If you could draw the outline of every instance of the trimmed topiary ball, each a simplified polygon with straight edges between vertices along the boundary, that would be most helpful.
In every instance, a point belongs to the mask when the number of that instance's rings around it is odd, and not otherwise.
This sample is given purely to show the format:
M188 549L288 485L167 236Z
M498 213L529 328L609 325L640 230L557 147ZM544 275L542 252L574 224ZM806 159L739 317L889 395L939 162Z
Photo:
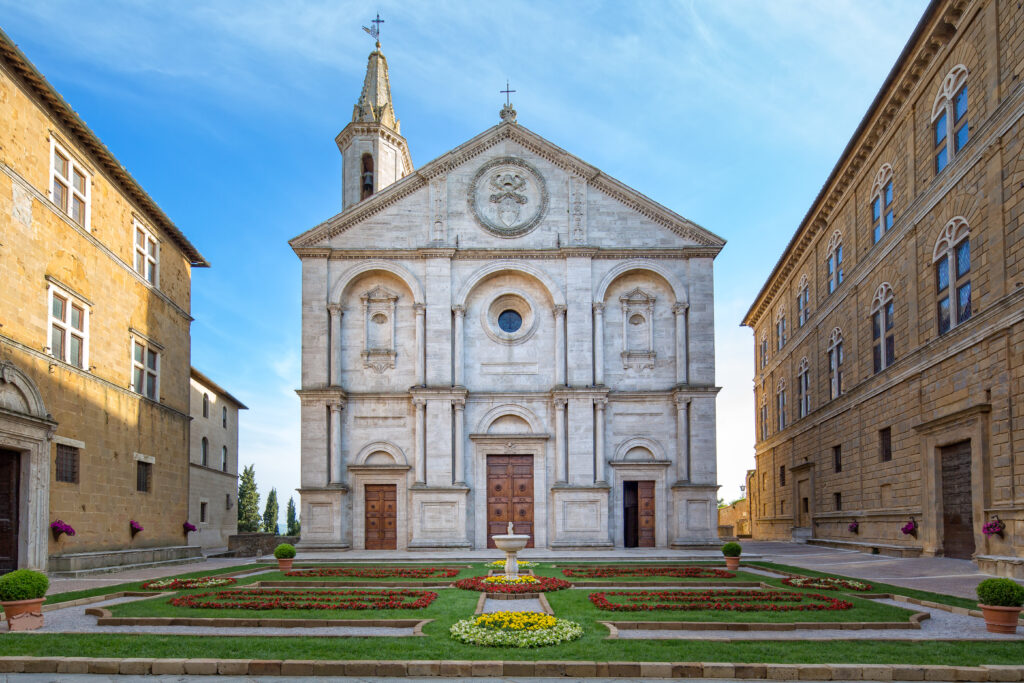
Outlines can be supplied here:
M43 598L49 588L49 581L45 574L31 570L23 569L8 573L0 577L0 602L10 602Z
M296 550L293 545L284 543L277 546L274 551L274 557L277 559L290 559L296 557Z
M1024 603L1024 587L1007 578L991 578L981 581L976 589L980 604L989 606L1012 607L1021 607Z
M735 542L728 542L722 546L722 554L726 557L738 557L741 555L742 549L740 544Z

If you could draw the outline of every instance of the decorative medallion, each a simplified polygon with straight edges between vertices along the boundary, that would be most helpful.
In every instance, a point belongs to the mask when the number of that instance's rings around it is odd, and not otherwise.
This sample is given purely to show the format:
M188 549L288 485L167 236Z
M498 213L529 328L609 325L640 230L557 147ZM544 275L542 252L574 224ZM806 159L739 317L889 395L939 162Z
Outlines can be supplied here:
M536 169L522 159L511 157L501 157L488 162L475 175L469 188L468 199L470 210L481 225L490 232L501 237L518 237L531 231L545 215L549 199L544 179Z

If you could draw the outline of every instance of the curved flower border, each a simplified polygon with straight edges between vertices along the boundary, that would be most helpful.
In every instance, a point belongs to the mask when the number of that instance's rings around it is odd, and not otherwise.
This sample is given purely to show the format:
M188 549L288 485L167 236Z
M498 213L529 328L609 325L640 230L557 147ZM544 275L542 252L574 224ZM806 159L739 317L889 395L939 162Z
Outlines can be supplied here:
M140 588L144 590L178 590L202 588L209 588L235 584L237 579L229 577L212 577L187 578L183 579L174 578L160 579L147 582L142 584Z
M504 593L508 594L525 593L550 592L564 589L573 586L570 582L553 577L535 577L539 581L535 583L501 584L487 584L484 580L490 577L478 576L455 581L454 586L461 589L493 593Z
M284 574L289 577L342 577L365 578L452 578L459 575L459 568L439 567L411 568L363 568L329 567L312 569L294 570Z
M463 643L480 646L525 648L552 645L577 639L583 635L583 627L575 622L557 618L555 626L545 629L523 630L507 630L477 626L475 617L458 621L449 629L452 638Z
M841 579L834 577L793 577L784 579L783 578L782 583L789 586L800 588L835 590L870 591L873 586L864 582Z
M819 594L784 591L760 591L743 590L739 591L612 591L591 593L588 598L600 610L625 612L670 610L683 611L727 611L748 612L829 611L853 608L853 603ZM631 601L623 603L612 603L608 596L622 596ZM821 602L803 602L805 598Z
M243 589L194 594L171 599L168 604L179 607L226 609L270 610L274 609L295 610L370 610L393 609L420 609L426 607L438 598L438 593L430 591L408 590L346 590L342 591L306 590L271 590Z

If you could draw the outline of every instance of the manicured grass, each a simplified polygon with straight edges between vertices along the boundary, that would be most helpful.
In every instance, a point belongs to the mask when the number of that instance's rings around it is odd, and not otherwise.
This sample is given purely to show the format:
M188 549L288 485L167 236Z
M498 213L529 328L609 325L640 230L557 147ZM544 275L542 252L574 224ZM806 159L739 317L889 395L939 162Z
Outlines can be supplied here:
M467 563L439 563L427 565L357 564L305 565L293 565L293 571L298 571L344 567L348 569L423 569L429 567L441 569L456 569L460 570L458 575L449 578L439 575L420 578L394 576L377 578L364 576L318 576L314 575L300 576L288 576L284 573L277 571L265 574L261 574L260 579L264 581L309 581L332 582L358 581L407 582L411 585L418 582L454 581L463 578L480 574L486 574L487 570L482 563L475 563L471 566Z
M48 593L46 597L46 604L53 604L124 591L136 591L141 590L141 585L149 580L104 586L95 588L59 593ZM249 564L244 564L212 570L180 574L165 578L193 578L232 573L271 565ZM243 583L240 577L239 583Z
M925 591L868 580L831 573L826 573L804 568L760 561L746 563L751 565L809 576L831 576L843 579L867 583L872 586L871 593L892 593L923 600L970 609L978 609L977 601L948 595ZM767 582L782 586L780 582L769 580Z
M696 578L661 576L629 576L595 577L564 576L562 570L568 568L582 569L587 567L600 566L617 566L609 563L596 565L568 564L557 563L555 567L549 564L533 568L534 575L543 576L551 576L570 581L575 585L600 584L598 585L626 584L639 581L654 581L674 585L682 584L705 585L712 585L725 584L731 582L749 582L758 583L768 579L761 575L741 571L730 572L736 574L735 578L730 579L710 577L704 578ZM640 567L691 566L701 566L694 563L661 565L654 563L643 563L635 565ZM713 567L724 570L724 565Z
M314 619L444 619L453 621L473 614L480 594L454 589L422 589L431 592L438 592L438 598L426 608L417 609L361 610L321 610L317 609L301 610L274 609L269 610L228 609L177 607L169 604L170 597L162 597L112 605L108 608L114 617L182 617L205 618ZM186 591L179 591L179 595L211 592L210 588ZM389 590L371 588L361 589L338 588L333 590ZM230 587L213 590L230 590Z

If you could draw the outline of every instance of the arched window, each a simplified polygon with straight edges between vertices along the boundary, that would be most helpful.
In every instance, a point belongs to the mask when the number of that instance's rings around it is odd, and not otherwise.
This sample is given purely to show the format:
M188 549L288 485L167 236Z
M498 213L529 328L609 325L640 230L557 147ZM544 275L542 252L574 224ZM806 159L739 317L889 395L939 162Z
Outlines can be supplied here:
M881 284L876 291L871 307L872 323L873 367L875 373L880 372L891 365L894 361L894 328L893 317L894 313L893 292L892 288L887 282Z
M969 72L965 66L961 64L954 67L945 77L933 105L932 124L934 135L934 154L936 174L941 172L966 143L969 135L968 119L967 115L968 105L967 79Z
M760 410L761 438L763 440L767 439L769 434L769 422L767 400L766 394L762 391Z
M768 345L767 332L763 331L761 336L760 353L760 366L762 369L766 367L768 352Z
M204 393L203 396L203 404L202 413L204 418L209 418L209 398L208 394Z
M360 199L365 199L371 196L374 192L374 162L371 154L366 153L362 155L361 164L361 173L360 177L361 193Z
M779 431L785 430L786 424L786 394L785 379L783 378L777 382L777 409L778 427Z
M933 261L936 271L936 287L938 330L940 335L971 318L970 245L968 223L961 215L950 220L940 234L933 251Z
M222 408L222 427L226 429L228 425L228 412L226 406Z
M809 283L807 275L803 274L799 282L797 296L798 326L801 327L806 323L809 317Z
M810 413L810 391L809 362L807 357L803 357L799 363L797 392L798 404L798 414L799 418L804 418Z
M843 258L842 235L837 229L830 238L827 247L826 268L828 293L831 294L843 282Z
M883 235L893 227L894 219L893 168L888 164L883 164L877 175L872 188L871 197L872 235L873 244L879 242Z
M783 305L778 308L776 319L776 330L778 349L780 350L784 347L786 340L785 306Z
M201 463L204 467L208 466L209 448L209 443L207 438L203 437L201 441Z
M221 469L224 473L228 471L228 451L227 446L222 446L221 457Z
M830 399L838 398L842 394L843 388L843 365L844 361L843 344L843 336L840 328L837 327L831 332L827 349L830 395Z

